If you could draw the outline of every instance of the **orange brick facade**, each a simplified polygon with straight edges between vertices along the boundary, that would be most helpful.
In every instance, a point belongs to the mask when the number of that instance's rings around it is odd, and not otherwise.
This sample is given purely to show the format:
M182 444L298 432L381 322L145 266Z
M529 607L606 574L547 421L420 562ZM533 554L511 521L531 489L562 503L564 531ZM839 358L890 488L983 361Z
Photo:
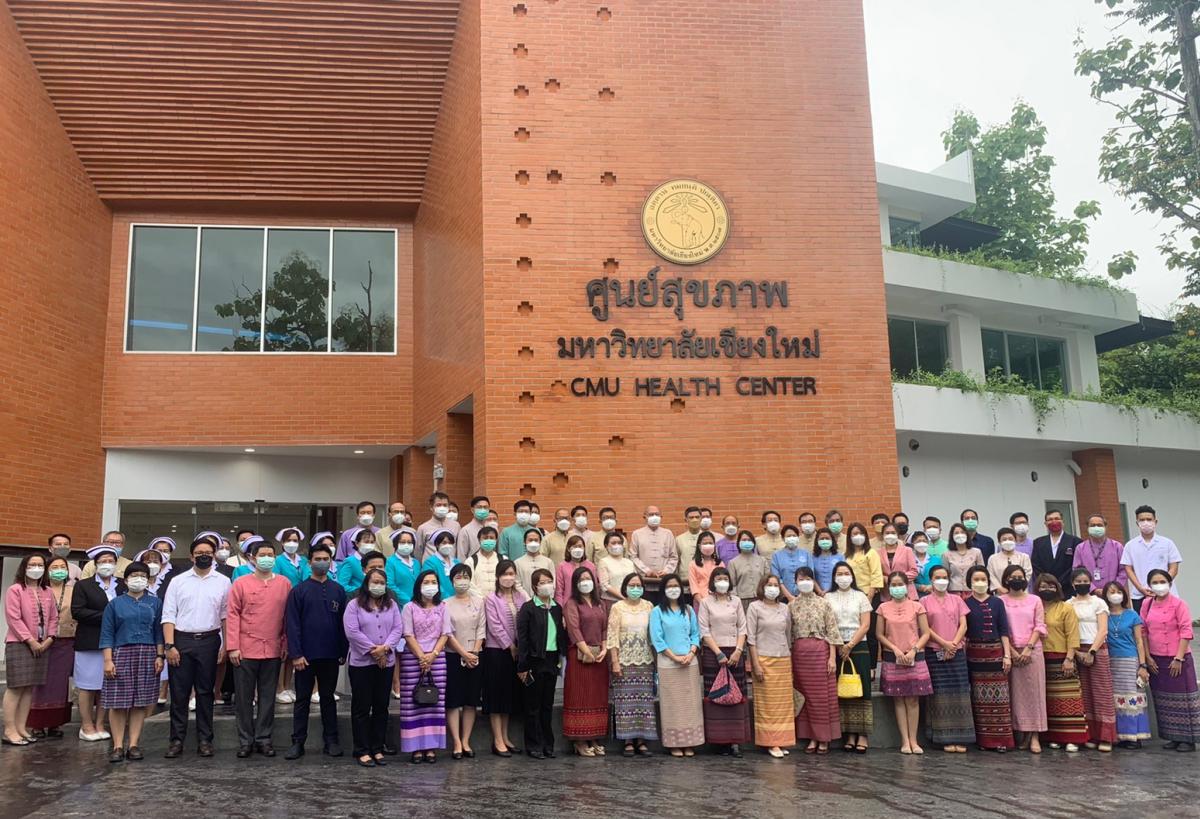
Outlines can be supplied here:
M1103 515L1108 523L1109 536L1128 540L1131 535L1126 529L1126 522L1121 513L1115 457L1111 449L1093 448L1074 452L1071 457L1081 468L1081 474L1075 477L1075 485L1079 519L1079 532L1086 532L1088 516L1098 514Z

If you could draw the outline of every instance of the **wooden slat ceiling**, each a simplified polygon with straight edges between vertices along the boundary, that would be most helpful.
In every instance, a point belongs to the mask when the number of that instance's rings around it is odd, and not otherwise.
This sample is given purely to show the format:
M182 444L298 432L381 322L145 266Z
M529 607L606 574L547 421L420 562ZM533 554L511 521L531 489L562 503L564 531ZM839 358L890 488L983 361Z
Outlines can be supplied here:
M418 204L456 24L459 0L7 0L42 80L75 147L102 198L111 201L251 200Z

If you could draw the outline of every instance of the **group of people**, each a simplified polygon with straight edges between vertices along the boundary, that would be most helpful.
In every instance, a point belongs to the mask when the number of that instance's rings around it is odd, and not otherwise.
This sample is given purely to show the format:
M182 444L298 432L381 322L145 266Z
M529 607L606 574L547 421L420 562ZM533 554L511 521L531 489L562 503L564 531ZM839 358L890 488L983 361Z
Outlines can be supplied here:
M1189 607L1173 592L1182 557L1147 505L1135 510L1139 533L1125 544L1110 537L1103 515L1088 517L1086 539L1067 533L1059 511L1044 515L1045 534L1031 539L1029 515L1015 513L993 539L979 532L979 515L968 508L947 529L932 515L916 530L904 512L846 524L837 509L785 523L777 511L762 512L758 535L727 514L717 525L710 508L688 506L678 535L666 527L655 505L628 534L611 507L601 508L595 532L585 506L555 510L553 527L543 528L536 503L517 501L512 524L502 528L487 496L472 498L468 523L460 525L449 497L438 491L429 498L430 517L417 526L402 502L390 504L385 528L376 527L374 504L358 504L356 525L339 534L284 528L271 539L242 529L235 547L218 532L198 532L178 561L174 539L159 536L129 560L119 531L87 551L87 566L72 565L69 536L52 535L48 551L26 554L5 597L7 686L4 697L4 745L23 746L61 734L70 716L69 677L80 695L81 740L112 739L110 761L140 760L143 720L169 695L170 735L165 757L181 757L194 707L199 756L213 756L213 701L224 677L233 677L240 758L274 755L275 702L294 704L288 760L305 754L311 702L320 702L323 753L341 757L336 693L343 668L351 695L352 755L362 767L381 766L401 751L415 764L432 762L447 747L455 760L475 757L471 736L480 709L491 724L491 753L504 758L523 751L510 737L510 715L524 716L523 753L538 759L557 754L552 712L559 679L563 679L562 733L577 756L605 756L610 736L623 756L649 755L658 742L674 757L691 757L704 744L736 757L751 742L780 759L794 746L824 756L837 740L845 752L867 754L873 729L873 685L893 702L903 755L924 754L918 724L923 698L928 739L947 752L1023 750L1139 747L1150 735L1146 686L1153 696L1160 739L1177 751L1194 751L1200 734L1200 713ZM400 703L399 749L388 744L391 697Z

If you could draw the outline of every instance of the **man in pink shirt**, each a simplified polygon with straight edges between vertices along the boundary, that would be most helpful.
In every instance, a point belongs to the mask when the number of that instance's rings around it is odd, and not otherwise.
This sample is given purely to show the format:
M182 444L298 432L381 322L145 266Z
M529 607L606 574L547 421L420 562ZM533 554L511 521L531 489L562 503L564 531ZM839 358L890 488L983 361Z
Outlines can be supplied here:
M635 530L630 537L630 557L638 571L644 578L647 591L647 598L657 602L661 587L661 578L676 573L679 561L679 550L672 532L661 525L661 512L658 506L647 506L644 513L646 525Z
M226 657L235 670L236 711L239 740L238 758L248 758L255 750L267 757L275 756L272 741L276 686L285 645L283 641L285 631L284 616L291 583L286 577L274 573L275 555L271 543L261 540L252 546L247 555L254 567L254 573L239 578L233 583L228 600ZM254 712L257 691L258 714Z

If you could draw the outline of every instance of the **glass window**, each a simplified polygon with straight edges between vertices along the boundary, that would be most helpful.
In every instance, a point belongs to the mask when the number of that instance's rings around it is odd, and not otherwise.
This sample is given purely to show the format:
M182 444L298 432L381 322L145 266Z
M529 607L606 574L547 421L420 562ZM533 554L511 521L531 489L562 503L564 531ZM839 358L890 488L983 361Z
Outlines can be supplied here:
M271 229L268 233L267 268L267 287L264 349L268 351L315 351L328 349L328 321L326 309L329 286L329 249L330 233L326 230L287 230Z
M215 351L260 351L262 296L262 256L263 230L258 228L206 228L201 229L200 261L196 321L196 350L204 352Z
M1064 531L1073 535L1077 535L1077 526L1074 511L1074 502L1067 500L1045 500L1045 511L1048 513L1053 510L1057 510L1062 514L1064 526Z
M920 223L916 221L897 217L889 217L889 225L890 241L892 245L914 247L920 245Z
M371 352L393 350L395 282L395 240L392 232L335 230L333 241L333 258L332 349L336 351Z
M131 247L127 338L126 349L132 351L190 351L192 347L196 262L197 229L193 227L158 227L138 226L133 229Z
M984 329L982 335L985 368L989 374L1015 375L1028 385L1050 391L1066 392L1068 388L1065 363L1065 344L1062 340L1037 337Z
M947 364L947 349L946 328L943 324L888 317L888 328L891 362L891 369L900 376L910 375L917 370L933 373L943 373Z

